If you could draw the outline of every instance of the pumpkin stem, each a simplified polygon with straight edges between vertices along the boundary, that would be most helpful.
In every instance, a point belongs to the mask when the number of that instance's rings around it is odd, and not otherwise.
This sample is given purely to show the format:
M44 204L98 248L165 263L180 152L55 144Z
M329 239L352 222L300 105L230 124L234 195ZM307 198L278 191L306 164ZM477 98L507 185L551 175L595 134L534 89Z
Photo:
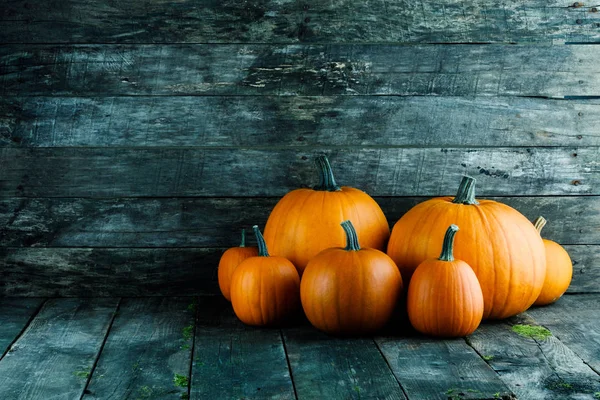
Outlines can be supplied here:
M458 225L452 224L447 230L445 234L444 241L442 247L442 251L439 260L444 261L454 261L453 253L454 245L454 240L456 232L459 230Z
M546 225L547 221L544 217L540 216L534 221L534 226L539 233L541 234L541 232L544 226Z
M463 176L461 183L460 183L458 191L456 196L452 202L457 204L461 204L474 205L479 204L475 198L475 184L476 180L474 178L467 176Z
M324 155L320 155L315 160L319 173L320 180L319 185L315 186L313 189L323 191L341 191L341 189L336 183L328 158Z
M264 238L262 234L257 225L253 225L253 230L255 234L258 246L258 256L266 257L270 256L268 252L267 246Z
M350 220L343 221L341 224L346 234L347 246L346 244L345 250L350 251L356 251L360 250L360 247L356 231L353 225Z
M246 230L244 229L242 229L241 236L241 242L239 246L240 247L245 247L246 241L246 237L245 239L246 233L245 235Z

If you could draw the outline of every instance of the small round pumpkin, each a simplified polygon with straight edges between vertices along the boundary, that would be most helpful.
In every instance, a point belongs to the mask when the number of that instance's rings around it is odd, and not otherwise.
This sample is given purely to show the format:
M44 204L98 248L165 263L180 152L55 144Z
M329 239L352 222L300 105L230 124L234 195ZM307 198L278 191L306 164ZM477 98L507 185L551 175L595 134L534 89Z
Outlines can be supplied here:
M393 228L388 247L387 253L397 264L403 276L405 284L409 281L416 267L426 259L436 257L442 242L443 233L451 223L461 226L461 239L454 248L456 257L471 266L477 276L484 295L484 319L502 319L521 313L530 307L540 294L545 277L546 264L544 245L539 234L529 220L516 210L499 202L488 200L476 201L474 192L475 179L464 176L456 197L443 197L431 199L417 205L403 215Z
M234 247L226 250L221 257L218 266L218 281L221 292L228 301L231 301L230 290L231 278L236 267L247 258L258 256L258 249L255 247L245 247L245 229L242 229L241 240L239 247Z
M387 220L379 205L366 192L350 187L340 187L336 184L329 161L326 156L319 156L316 160L320 175L320 184L311 189L303 188L289 192L276 205L269 216L265 229L265 241L273 254L287 258L295 265L301 275L309 260L322 250L333 247L343 247L345 243L344 233L338 227L343 220L352 220L364 246L384 251L390 232Z
M239 319L246 324L257 326L267 326L279 324L292 315L300 308L300 279L296 269L290 261L282 257L270 256L263 237L257 225L253 227L258 245L258 256L245 259L234 271L231 282L231 300L234 312Z
M546 253L546 274L544 284L541 292L534 305L538 306L547 305L553 303L565 293L571 282L573 269L572 262L566 250L556 242L547 239L543 239ZM540 216L535 220L534 225L540 234L542 229L547 223L546 219Z
M373 333L383 327L391 317L402 289L402 279L397 267L386 254L376 249L360 248L356 231L350 221L343 221L342 226L346 236L347 244L345 248L332 248L322 251L309 261L301 281L301 299L303 308L308 319L316 328L330 334L341 335L352 335Z
M481 323L484 309L484 303L482 291L477 278L470 266L463 261L454 259L453 255L454 237L459 228L455 225L451 225L446 232L443 243L441 255L438 259L432 258L421 263L415 271L409 284L407 302L408 315L411 323L416 330L427 335L442 337L461 337L473 333Z

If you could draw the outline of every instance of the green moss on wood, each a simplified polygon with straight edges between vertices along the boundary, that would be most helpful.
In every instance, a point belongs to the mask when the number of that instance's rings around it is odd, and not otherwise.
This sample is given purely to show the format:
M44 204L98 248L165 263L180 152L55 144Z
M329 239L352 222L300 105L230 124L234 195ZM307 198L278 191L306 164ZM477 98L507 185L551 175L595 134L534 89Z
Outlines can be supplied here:
M187 388L189 384L189 380L188 377L180 374L175 374L174 377L173 381L176 387L185 387Z
M512 327L512 331L522 336L538 340L543 340L553 335L549 330L541 326L521 325L515 325Z

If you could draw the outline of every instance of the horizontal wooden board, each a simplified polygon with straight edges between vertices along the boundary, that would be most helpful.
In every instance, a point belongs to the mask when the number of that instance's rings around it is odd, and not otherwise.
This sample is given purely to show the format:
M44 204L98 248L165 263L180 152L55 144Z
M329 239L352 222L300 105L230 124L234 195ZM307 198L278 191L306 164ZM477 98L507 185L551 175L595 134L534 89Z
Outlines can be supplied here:
M80 96L115 95L433 95L456 96L490 95L559 97L568 96L600 96L600 53L585 45L556 46L500 45L353 45L97 45L67 46L34 45L28 46L12 45L0 47L0 64L3 70L0 80L0 93L5 96L44 95L76 95Z
M0 321L3 321L0 325L0 359L4 356L13 342L16 341L19 336L25 329L34 315L38 312L45 299L41 298L22 298L2 297L0 300Z
M590 4L574 7L572 1L540 0L525 2L500 2L489 0L442 0L435 3L422 2L374 0L365 2L347 0L307 2L293 2L277 0L264 0L253 2L180 0L176 2L168 1L138 0L125 3L68 0L59 2L28 2L24 0L8 0L0 13L0 43L53 42L298 42L302 41L369 42L504 42L599 41L600 35L597 24L600 20Z
M0 399L11 399L45 400L49 399L64 400L79 399L83 396L85 387L103 343L118 303L118 299L51 299L47 301L23 334L0 362Z
M536 339L524 337L515 333L511 329L511 324L532 324L531 318L521 317L512 319L509 323L503 322L497 323L487 322L481 325L473 334L468 337L468 343L480 354L516 395L519 399L542 400L592 399L594 393L600 392L600 376L587 365L570 349L555 336L551 336L545 339Z
M255 225L264 226L269 215L279 198L126 198L104 199L69 198L8 198L0 201L0 246L25 247L229 247L239 244L240 229ZM553 196L549 197L494 197L488 198L513 206L532 221L541 214L549 221L543 232L544 237L565 244L600 244L600 196ZM375 197L392 227L401 216L418 203L425 201L429 197ZM247 240L254 242L250 234Z
M117 248L112 249L100 248L11 248L0 247L0 269L2 273L0 283L0 296L80 296L84 297L97 296L188 296L219 293L216 274L219 259L225 248L165 248L143 249ZM574 263L573 281L567 293L600 293L600 262L598 258L600 246L583 246L571 245L566 247Z
M198 303L198 320L195 333L195 344L191 383L191 400L217 399L290 400L296 399L292 380L280 331L276 329L245 326L234 314L230 303L220 296L202 296Z
M194 196L281 196L295 188L317 184L314 161L317 154L328 154L339 184L357 187L375 196L426 196L454 194L463 174L478 176L478 193L483 196L504 195L600 195L600 147L574 148L367 148L255 149L143 148L0 148L0 197L118 197L122 196L161 197Z
M89 384L82 399L88 400L115 399L141 399L182 400L189 394L187 386L175 386L174 377L180 375L189 379L194 323L193 302L193 298L168 298L123 299Z
M0 247L0 295L7 296L86 297L111 296L188 296L196 294L219 292L215 274L222 249L101 249L79 248L45 249L20 249Z
M511 391L477 353L461 339L445 340L421 338L410 338L380 337L375 340L394 374L402 385L409 399L426 399L435 400L458 399L510 399L514 398Z
M93 97L43 97L6 97L0 99L0 146L41 147L72 147L83 146L106 147L191 147L225 147L396 146L579 146L600 145L600 100L573 100L569 101L532 98L494 97L442 97L422 96L406 97L384 96L247 96Z

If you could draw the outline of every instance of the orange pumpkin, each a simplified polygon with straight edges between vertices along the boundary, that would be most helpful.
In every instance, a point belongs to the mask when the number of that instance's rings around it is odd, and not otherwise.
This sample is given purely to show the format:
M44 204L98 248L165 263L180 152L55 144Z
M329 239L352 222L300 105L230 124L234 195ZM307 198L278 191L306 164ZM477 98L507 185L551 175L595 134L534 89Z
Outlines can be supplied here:
M390 319L402 288L401 275L392 260L384 253L376 249L360 248L356 232L350 220L342 223L346 237L347 243L346 248L332 248L324 250L310 260L304 272L301 283L301 300L306 316L315 327L327 333L339 335L349 335L373 333L383 327Z
M367 193L354 188L337 186L328 160L324 155L316 159L320 175L320 184L312 189L302 188L288 193L279 201L269 216L265 229L265 239L273 254L287 258L295 265L301 275L309 260L322 250L333 247L343 247L345 242L344 234L339 228L339 224L345 220L355 221L355 228L365 247L383 250L389 237L389 225L379 205Z
M231 300L234 312L241 321L248 325L265 326L279 324L292 315L300 308L300 279L296 269L290 261L282 257L270 256L263 237L258 227L254 225L253 229L255 233L258 245L258 256L245 259L234 271L231 282Z
M473 333L479 325L482 319L484 308L484 303L482 291L476 275L468 264L463 261L454 259L453 254L454 237L459 228L455 225L451 225L446 232L443 243L441 255L438 259L432 258L421 263L415 271L409 284L407 302L408 315L412 325L417 331L431 336L446 337L461 337Z
M573 269L572 262L566 250L556 242L547 239L543 239L546 253L546 265L547 269L544 284L541 292L534 305L539 306L553 303L565 293L571 282ZM539 216L534 223L535 227L541 235L541 231L547 222L544 218Z
M234 247L226 250L221 257L218 267L218 281L221 292L228 301L231 301L230 290L231 278L236 267L247 258L258 256L258 249L255 247L245 247L245 229L242 229L242 235L240 247Z
M461 183L456 197L443 197L431 199L419 204L407 212L394 226L388 246L388 254L397 264L402 274L405 283L409 281L413 272L420 263L429 258L436 257L442 242L442 234L450 224L456 224L462 227L461 240L454 248L456 257L464 261L472 267L479 280L484 296L484 319L500 319L509 317L524 311L531 306L540 294L545 276L546 263L544 245L538 233L531 222L516 210L504 204L489 200L476 201L474 189L475 179L465 176Z

